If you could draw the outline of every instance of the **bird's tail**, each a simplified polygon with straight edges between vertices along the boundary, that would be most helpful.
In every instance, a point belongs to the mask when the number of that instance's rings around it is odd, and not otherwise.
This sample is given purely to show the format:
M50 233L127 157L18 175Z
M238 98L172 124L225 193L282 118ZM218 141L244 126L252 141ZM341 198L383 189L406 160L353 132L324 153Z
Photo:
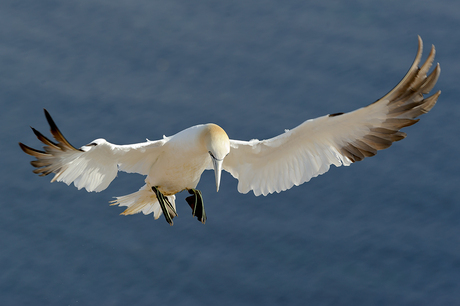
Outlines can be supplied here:
M120 214L124 215L128 215L135 214L141 212L146 215L152 213L153 213L155 219L158 219L162 215L162 210L154 192L146 185L145 185L139 189L139 191L124 196L116 197L115 200L111 201L111 205L127 206L127 209ZM172 206L176 209L175 202L175 195L171 195L167 197ZM171 210L169 214L174 214Z

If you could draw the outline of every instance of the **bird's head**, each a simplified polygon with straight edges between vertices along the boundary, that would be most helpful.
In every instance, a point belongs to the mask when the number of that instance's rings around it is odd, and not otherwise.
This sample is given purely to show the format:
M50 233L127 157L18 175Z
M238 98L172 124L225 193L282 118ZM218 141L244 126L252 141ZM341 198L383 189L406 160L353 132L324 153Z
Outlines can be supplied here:
M222 128L215 124L206 124L202 134L202 140L205 147L212 161L215 174L217 192L219 190L221 174L222 166L223 161L225 157L230 151L230 142L227 134Z

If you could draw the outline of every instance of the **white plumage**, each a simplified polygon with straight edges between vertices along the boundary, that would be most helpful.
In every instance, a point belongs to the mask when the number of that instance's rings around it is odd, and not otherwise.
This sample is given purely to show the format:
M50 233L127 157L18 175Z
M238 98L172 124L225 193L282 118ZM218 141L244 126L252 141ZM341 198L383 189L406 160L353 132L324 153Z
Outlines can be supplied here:
M22 150L38 159L31 162L37 168L33 171L41 176L56 173L52 181L61 181L69 185L73 183L79 189L84 188L88 191L101 191L107 188L119 170L146 175L146 185L133 194L116 198L114 204L128 207L122 214L153 213L156 219L161 215L162 210L152 187L157 188L169 201L172 207L167 208L171 216L175 216L175 194L184 190L194 190L204 169L215 169L217 190L219 188L221 168L227 171L238 180L238 191L242 193L253 191L255 195L266 195L275 192L280 192L301 184L329 170L330 165L347 166L366 157L375 155L377 151L388 147L395 141L403 139L406 135L400 129L418 122L417 117L429 111L436 103L440 91L427 98L423 96L431 91L436 83L440 73L439 63L428 77L427 75L436 54L433 46L425 63L419 68L422 52L422 42L419 36L419 48L413 64L404 78L395 88L382 98L370 105L352 112L329 115L306 121L297 127L271 139L244 141L229 139L225 131L215 124L198 125L161 140L129 145L114 145L100 138L76 150L63 136L46 110L45 114L56 142L50 140L34 129L34 133L45 144L44 151L36 150L20 143Z

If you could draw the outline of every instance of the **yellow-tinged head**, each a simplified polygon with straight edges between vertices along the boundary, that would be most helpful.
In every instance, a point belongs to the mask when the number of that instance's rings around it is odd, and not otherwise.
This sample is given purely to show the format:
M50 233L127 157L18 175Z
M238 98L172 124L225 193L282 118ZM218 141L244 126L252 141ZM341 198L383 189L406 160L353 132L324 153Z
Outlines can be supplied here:
M206 124L200 136L202 144L208 152L212 160L215 173L217 191L219 190L221 174L222 166L223 161L225 157L230 151L230 142L228 136L224 130L219 126L215 124Z

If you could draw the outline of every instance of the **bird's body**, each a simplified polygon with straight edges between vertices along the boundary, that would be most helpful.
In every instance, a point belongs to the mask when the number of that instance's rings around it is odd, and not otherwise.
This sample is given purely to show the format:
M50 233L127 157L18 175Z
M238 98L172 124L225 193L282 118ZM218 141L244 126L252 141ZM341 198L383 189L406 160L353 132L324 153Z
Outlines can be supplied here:
M185 189L195 188L200 180L200 174L206 169L209 162L209 154L198 145L198 134L197 127L193 127L185 130L171 137L169 141L164 145L157 159L153 164L146 179L151 186L159 186L159 190L165 195L173 195Z
M195 189L204 170L213 168L209 153L204 142L206 136L210 133L216 134L223 133L224 139L228 137L222 128L214 124L206 124L191 127L171 136L163 146L156 160L153 164L146 179L146 183L150 184L150 186L158 186L159 190L165 195L173 195L186 189Z
M440 73L439 65L428 75L435 53L433 46L425 63L419 68L422 51L422 42L419 37L419 48L413 64L406 75L396 87L382 98L370 105L349 113L337 113L306 121L295 128L271 139L245 141L231 140L223 129L215 124L204 124L191 127L171 136L159 140L130 145L114 145L103 139L98 139L79 149L74 148L63 136L46 110L45 114L56 142L50 140L34 129L36 136L45 144L44 151L35 150L21 143L21 148L27 153L38 158L31 164L37 168L34 172L41 175L55 173L54 181L61 181L89 191L100 191L105 189L116 176L118 171L135 172L146 176L145 185L138 191L129 195L117 197L113 204L128 207L122 214L153 213L156 219L163 213L170 224L175 216L175 194L186 189L193 195L186 199L196 217L203 223L206 219L201 194L196 188L202 173L207 169L215 169L217 191L219 189L221 170L226 170L239 180L238 190L243 193L252 191L257 195L279 192L301 184L327 171L332 164L336 166L347 165L371 156L406 136L400 129L418 122L417 117L431 110L438 98L440 91L426 98L422 95L429 93L436 83Z

